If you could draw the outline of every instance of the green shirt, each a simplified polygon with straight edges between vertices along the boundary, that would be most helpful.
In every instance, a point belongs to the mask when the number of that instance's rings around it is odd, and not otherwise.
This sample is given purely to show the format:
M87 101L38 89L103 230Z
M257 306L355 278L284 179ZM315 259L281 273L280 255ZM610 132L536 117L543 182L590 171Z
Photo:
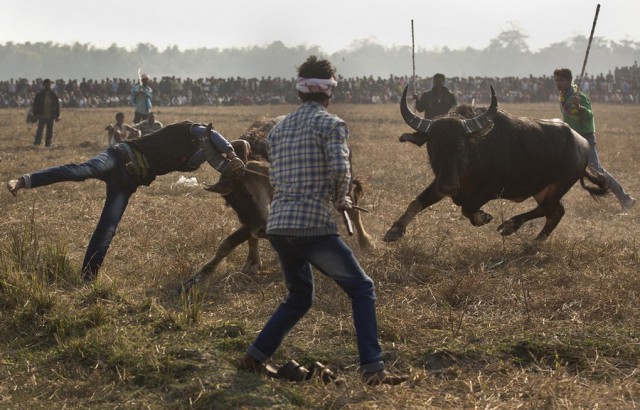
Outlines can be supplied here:
M581 135L595 133L595 124L591 104L587 95L582 92L578 92L579 102L577 107L574 100L577 87L575 86L571 86L565 91L560 93L560 106L563 119L569 126Z

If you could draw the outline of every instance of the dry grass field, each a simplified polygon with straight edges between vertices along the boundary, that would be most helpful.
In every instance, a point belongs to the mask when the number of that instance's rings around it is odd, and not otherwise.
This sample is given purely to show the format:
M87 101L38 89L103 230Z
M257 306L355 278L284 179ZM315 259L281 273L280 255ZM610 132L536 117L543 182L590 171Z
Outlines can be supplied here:
M408 228L406 236L395 244L380 241L391 224L432 178L424 147L398 143L399 134L408 131L396 105L369 106L339 105L330 107L350 124L355 172L368 180L369 191L361 204L371 210L363 219L378 248L372 252L359 251L354 239L347 237L364 269L377 283L380 336L389 370L411 374L411 380L399 387L366 387L356 377L357 355L348 299L335 284L317 275L317 302L272 359L277 363L321 361L347 380L341 387L313 382L294 384L239 371L233 366L285 294L276 257L265 240L261 243L264 270L252 278L241 273L247 245L238 248L216 273L189 295L177 296L176 289L212 256L219 242L239 224L235 216L218 195L177 183L180 176L195 176L199 182L214 182L218 174L206 165L191 175L177 173L160 177L149 187L141 187L131 200L95 285L82 285L79 271L84 251L103 205L104 184L99 181L60 184L20 192L16 199L2 187L0 207L0 408L17 409L48 408L181 408L343 408L628 409L640 407L640 206L623 213L614 197L595 202L578 184L565 196L566 215L549 239L541 244L532 242L543 221L528 222L514 235L504 238L495 231L500 222L533 206L533 199L519 204L494 200L484 208L496 218L488 225L474 228L449 199L424 210ZM24 124L24 110L0 110L0 180L7 180L44 167L88 159L105 146L103 127L113 119L116 109L65 110L55 130L53 149L33 148L34 125ZM600 160L636 197L640 197L640 107L634 106L595 105ZM165 124L180 120L211 121L229 140L237 137L256 117L288 113L294 106L255 106L251 107L158 108L156 117ZM510 113L541 118L558 117L557 104L500 105Z

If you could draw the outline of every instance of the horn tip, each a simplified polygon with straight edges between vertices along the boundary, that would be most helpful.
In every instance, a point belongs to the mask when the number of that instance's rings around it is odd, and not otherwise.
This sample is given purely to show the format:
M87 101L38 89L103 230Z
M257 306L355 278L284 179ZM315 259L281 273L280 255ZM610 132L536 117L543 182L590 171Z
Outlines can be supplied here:
M495 91L492 85L490 85L491 95L491 106L496 108L497 109L498 102L497 101L497 97L495 93Z

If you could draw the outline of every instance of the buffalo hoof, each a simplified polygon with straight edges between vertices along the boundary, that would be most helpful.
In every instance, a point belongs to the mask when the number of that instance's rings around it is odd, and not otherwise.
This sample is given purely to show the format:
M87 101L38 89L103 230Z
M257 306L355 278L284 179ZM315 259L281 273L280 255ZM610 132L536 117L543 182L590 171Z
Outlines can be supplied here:
M200 281L200 277L197 275L195 275L186 282L181 285L177 292L179 296L188 292Z
M358 244L361 250L368 252L370 252L376 250L376 246L373 241L372 238L367 235L367 237L361 240L361 239L358 240Z
M518 230L520 226L520 225L515 223L512 219L506 221L499 226L497 230L502 236L507 236L512 234Z
M470 219L472 225L478 227L478 226L482 226L492 221L493 217L492 215L485 212L481 210L475 212Z
M261 263L249 262L247 262L243 267L241 271L242 271L242 273L249 276L256 276L261 268Z
M388 231L384 236L383 239L384 242L392 242L396 241L404 236L404 230L402 227L394 225Z
M550 234L545 232L540 232L535 239L538 242L543 242L547 240Z

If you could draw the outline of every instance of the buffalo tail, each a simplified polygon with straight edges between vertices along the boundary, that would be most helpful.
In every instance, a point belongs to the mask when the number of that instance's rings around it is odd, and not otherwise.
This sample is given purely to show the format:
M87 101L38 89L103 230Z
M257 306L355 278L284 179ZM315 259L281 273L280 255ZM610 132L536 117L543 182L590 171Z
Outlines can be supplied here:
M589 192L589 193L593 199L597 200L601 197L606 195L610 192L609 187L608 181L606 177L603 173L595 171L590 167L586 167L584 174L580 178L580 182L582 187ZM584 177L592 183L597 186L587 186L584 181Z

